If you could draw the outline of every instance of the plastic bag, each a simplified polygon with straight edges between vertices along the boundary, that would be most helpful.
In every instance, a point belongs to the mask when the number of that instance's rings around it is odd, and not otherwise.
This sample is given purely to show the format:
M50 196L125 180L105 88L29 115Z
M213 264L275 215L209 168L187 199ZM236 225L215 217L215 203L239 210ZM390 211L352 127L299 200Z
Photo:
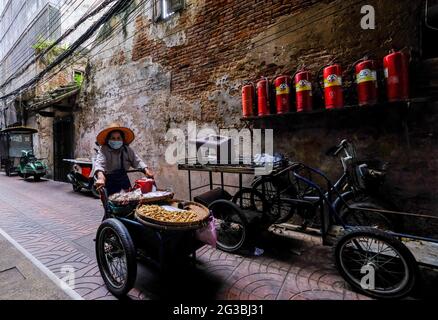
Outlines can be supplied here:
M208 224L203 228L196 231L196 238L202 242L213 247L214 248L216 248L217 238L217 236L215 224L215 219L211 214Z

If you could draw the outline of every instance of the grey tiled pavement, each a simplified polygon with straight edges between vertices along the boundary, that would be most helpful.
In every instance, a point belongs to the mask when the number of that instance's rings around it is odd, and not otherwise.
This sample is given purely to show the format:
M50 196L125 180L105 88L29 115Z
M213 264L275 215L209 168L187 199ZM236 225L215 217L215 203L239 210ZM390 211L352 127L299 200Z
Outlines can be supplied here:
M260 257L246 257L228 254L206 247L201 248L198 253L199 262L195 271L176 275L169 287L163 286L152 269L141 264L136 287L130 294L131 299L158 299L167 296L200 299L239 299L244 300L275 299L288 300L341 299L354 300L367 298L350 291L333 266L329 248L323 247L319 238L295 233L287 233L287 237L271 235L266 246L266 254ZM0 173L0 227L61 279L64 275L60 272L63 266L74 266L76 273L76 291L85 299L115 299L105 288L95 260L93 239L102 217L102 207L99 201L85 194L74 194L70 185L49 181L36 183L16 177L7 177Z

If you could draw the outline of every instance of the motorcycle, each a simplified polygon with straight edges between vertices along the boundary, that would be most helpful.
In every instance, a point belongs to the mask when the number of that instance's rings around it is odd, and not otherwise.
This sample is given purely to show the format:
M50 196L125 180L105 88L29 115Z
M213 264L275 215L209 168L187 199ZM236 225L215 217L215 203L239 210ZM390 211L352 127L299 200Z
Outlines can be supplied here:
M94 198L99 199L100 195L96 189L94 184L96 179L92 176L94 164L94 159L90 161L89 160L75 159L64 159L63 161L73 164L72 170L67 176L69 183L72 184L73 190L75 192L81 192L83 189L91 192Z
M32 176L36 182L40 181L42 177L46 175L48 170L47 166L40 160L36 158L32 151L23 150L19 166L17 170L19 176L26 179Z

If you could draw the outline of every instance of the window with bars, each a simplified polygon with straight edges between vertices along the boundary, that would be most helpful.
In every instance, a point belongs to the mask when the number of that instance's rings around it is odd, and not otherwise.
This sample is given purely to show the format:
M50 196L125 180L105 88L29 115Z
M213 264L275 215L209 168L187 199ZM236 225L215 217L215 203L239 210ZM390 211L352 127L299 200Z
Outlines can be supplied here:
M185 6L185 0L154 0L153 12L154 20L155 21L165 20L169 18L177 12L182 10Z

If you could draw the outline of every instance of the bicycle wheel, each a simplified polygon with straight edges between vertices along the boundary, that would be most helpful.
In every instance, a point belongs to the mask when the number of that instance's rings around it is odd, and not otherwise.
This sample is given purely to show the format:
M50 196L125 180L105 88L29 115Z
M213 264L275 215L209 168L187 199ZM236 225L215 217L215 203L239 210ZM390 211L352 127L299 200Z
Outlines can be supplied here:
M355 289L373 298L386 299L398 299L407 296L414 288L417 280L418 268L415 258L405 245L395 237L383 231L371 228L353 228L346 231L339 239L335 245L334 249L336 265L340 273L349 284Z

